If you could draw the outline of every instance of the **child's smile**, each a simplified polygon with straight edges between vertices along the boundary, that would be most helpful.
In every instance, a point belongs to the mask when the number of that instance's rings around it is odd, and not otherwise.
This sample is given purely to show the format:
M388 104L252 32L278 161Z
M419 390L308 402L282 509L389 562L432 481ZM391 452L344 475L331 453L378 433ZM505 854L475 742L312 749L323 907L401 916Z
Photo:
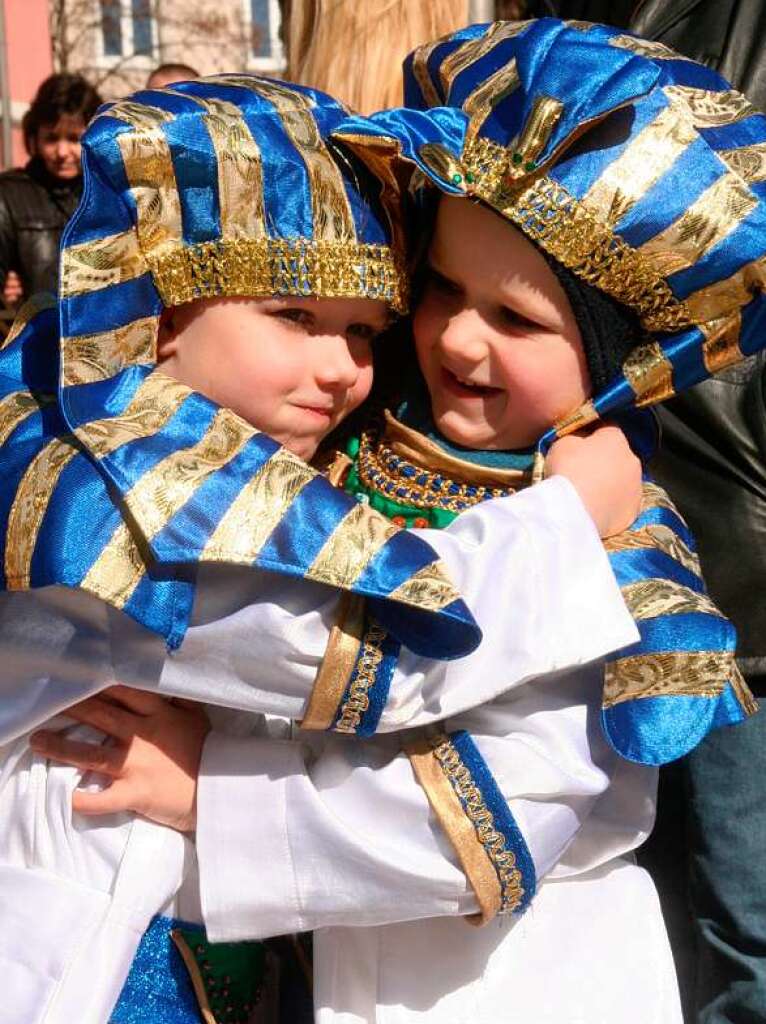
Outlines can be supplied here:
M366 298L230 298L198 301L169 311L164 320L159 354L165 370L222 405L228 407L306 460L311 458L322 439L368 395L372 380L371 339L385 327L389 312L383 302Z
M464 199L442 198L429 254L429 278L413 322L419 363L429 389L435 425L449 440L471 448L512 450L534 444L549 426L579 406L590 394L590 382L577 323L564 291L542 255L523 235L489 209Z

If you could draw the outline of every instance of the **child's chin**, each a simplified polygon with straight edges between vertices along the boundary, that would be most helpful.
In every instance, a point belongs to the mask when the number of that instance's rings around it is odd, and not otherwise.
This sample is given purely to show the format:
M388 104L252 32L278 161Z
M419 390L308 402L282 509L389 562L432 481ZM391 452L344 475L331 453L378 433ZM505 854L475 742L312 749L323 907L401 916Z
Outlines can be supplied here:
M485 449L491 446L493 438L492 432L488 426L468 423L463 418L447 411L444 415L436 417L436 426L440 433L450 442L466 448Z

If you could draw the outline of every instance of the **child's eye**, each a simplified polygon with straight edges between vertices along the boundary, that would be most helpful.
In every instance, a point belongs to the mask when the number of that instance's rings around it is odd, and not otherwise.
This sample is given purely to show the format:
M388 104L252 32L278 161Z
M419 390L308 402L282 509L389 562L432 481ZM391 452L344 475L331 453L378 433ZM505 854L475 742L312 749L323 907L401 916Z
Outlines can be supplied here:
M461 294L461 290L459 286L444 276L432 267L428 267L427 286L444 295L457 296Z
M298 307L286 307L274 311L271 315L278 319L286 321L308 329L313 323L313 316L309 311Z
M382 332L371 324L357 323L349 325L347 329L348 336L359 340L371 342Z
M503 305L500 309L500 317L503 323L513 327L527 329L540 329L540 325L532 321L512 308Z

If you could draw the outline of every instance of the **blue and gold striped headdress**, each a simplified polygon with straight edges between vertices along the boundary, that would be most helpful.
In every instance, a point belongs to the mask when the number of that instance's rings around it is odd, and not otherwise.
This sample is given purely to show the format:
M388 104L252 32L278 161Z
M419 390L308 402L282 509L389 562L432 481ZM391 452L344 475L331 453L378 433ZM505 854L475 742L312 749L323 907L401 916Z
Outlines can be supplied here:
M751 354L766 343L766 118L716 73L660 45L590 23L541 19L473 26L416 50L405 64L405 100L412 108L439 108L422 120L415 109L389 122L381 115L377 131L391 125L405 153L417 163L421 176L448 194L478 198L509 220L553 258L636 313L647 335L608 387L542 439L544 448L557 436L625 408L654 404Z
M401 311L406 303L395 176L378 160L378 175L328 139L347 112L322 93L243 74L184 83L172 89L146 92L102 108L83 138L84 195L62 242L60 300L24 309L0 352L0 434L4 473L0 491L0 541L6 590L64 584L94 593L177 645L189 623L196 565L207 562L254 566L325 583L372 599L382 621L413 647L439 655L462 653L479 642L475 624L430 547L349 498L256 428L163 373L156 363L157 331L162 308L205 296L369 296Z
M417 49L405 63L405 96L410 108L374 114L372 128L359 125L357 135L373 134L397 147L415 166L410 189L419 197L424 185L487 204L578 278L615 299L636 315L643 331L613 381L539 440L541 454L556 438L596 420L657 403L766 346L766 118L714 72L659 45L595 24L542 19L472 26ZM605 542L613 568L642 637L639 642L607 659L602 715L604 733L623 757L658 764L687 753L712 727L737 722L756 708L734 661L736 630L708 598L691 534L667 496L647 479L643 511L627 532Z

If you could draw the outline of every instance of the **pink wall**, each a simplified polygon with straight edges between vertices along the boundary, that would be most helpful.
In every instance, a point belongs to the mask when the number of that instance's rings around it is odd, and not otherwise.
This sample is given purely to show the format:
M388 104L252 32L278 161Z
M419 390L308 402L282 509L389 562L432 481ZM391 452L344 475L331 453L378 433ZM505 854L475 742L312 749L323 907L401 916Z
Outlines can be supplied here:
M13 114L18 115L20 111L19 104L28 104L41 81L53 71L52 63L48 15L48 0L0 0L4 5L7 42L8 77ZM14 116L13 147L13 165L23 164L27 160L17 116Z

